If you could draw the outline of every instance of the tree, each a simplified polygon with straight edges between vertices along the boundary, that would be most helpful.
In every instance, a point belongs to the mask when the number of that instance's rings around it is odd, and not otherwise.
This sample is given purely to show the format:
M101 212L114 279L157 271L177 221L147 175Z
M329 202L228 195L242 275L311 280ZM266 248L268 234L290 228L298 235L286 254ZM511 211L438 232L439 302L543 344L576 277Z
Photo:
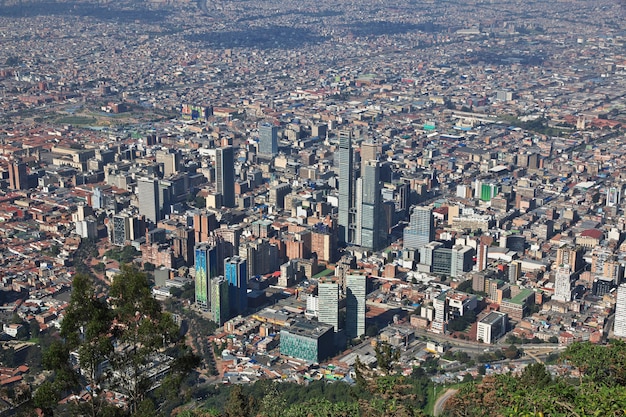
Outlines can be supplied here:
M58 403L60 394L58 391L58 387L49 381L45 381L45 382L41 384L35 392L33 398L33 402L35 406L41 409L45 417L53 417L53 412L56 407Z
M147 275L131 267L124 265L120 274L116 276L110 290L111 304L98 298L90 277L82 274L77 274L74 279L70 303L61 327L62 340L53 342L43 353L43 366L54 371L53 384L54 390L46 388L41 395L47 398L54 392L60 393L75 388L79 378L70 365L70 352L77 352L83 381L81 386L89 386L93 394L89 403L77 405L79 414L95 416L118 415L119 409L112 408L98 395L103 385L128 395L130 412L140 415L154 415L154 403L146 398L146 394L153 388L154 382L149 375L155 362L169 365L171 380L178 383L170 385L171 392L177 393L184 375L198 364L197 359L191 352L181 348L179 329L170 315L162 312L160 304L151 295Z
M400 354L399 350L395 349L389 344L385 342L379 342L375 347L375 352L377 363L377 369L378 369L385 374L388 374L392 372L397 361L399 360Z
M116 276L110 289L110 294L113 306L115 325L113 329L113 333L118 343L118 347L109 358L115 371L114 379L117 383L129 397L129 407L132 413L144 399L146 393L152 385L147 369L150 363L156 359L155 355L162 348L170 346L179 340L179 330L170 315L162 312L160 303L152 297L147 275L128 265L123 265L120 275Z
M31 339L35 339L39 337L40 333L40 328L39 323L35 320L31 320L29 324L29 328L30 336Z
M226 417L248 417L252 415L252 407L253 399L244 394L241 385L235 385L231 391L228 399L225 405L225 413Z

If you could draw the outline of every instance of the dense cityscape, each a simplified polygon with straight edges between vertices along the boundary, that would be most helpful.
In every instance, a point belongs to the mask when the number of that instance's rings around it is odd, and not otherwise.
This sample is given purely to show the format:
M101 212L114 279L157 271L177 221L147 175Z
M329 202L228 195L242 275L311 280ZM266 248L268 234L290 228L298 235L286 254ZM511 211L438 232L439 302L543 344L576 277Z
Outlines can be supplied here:
M4 2L0 8L0 251L2 346L0 357L0 415L83 415L280 416L337 415L485 415L465 404L474 394L513 375L540 387L579 377L590 369L580 357L603 357L623 348L619 339L626 337L626 222L624 218L626 55L622 3L606 1L350 2L235 1L199 2ZM298 386L308 387L334 411L291 407ZM549 406L538 400L547 415L588 415L556 400ZM606 397L626 408L620 372ZM393 389L380 392L380 378L394 378ZM522 402L494 415L517 415ZM370 393L383 403L367 403Z

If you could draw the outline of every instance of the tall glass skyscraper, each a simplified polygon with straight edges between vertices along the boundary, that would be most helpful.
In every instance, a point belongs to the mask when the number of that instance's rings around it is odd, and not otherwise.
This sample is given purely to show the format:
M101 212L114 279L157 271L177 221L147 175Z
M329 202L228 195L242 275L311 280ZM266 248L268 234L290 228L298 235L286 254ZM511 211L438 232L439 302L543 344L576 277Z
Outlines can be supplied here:
M258 153L264 155L269 155L273 156L277 154L278 150L278 127L273 125L269 123L263 123L258 127L259 133Z
M195 299L197 306L204 310L208 310L210 306L211 294L210 280L218 276L218 252L216 247L206 244L201 244L196 246L195 251Z
M352 141L352 133L349 131L339 131L339 148L337 154L339 162L339 191L338 214L338 242L345 245L352 242L352 235L350 227L353 223L354 214L353 209L354 175L353 164Z
M350 338L355 338L365 334L365 326L367 279L365 275L346 275L346 336Z
M222 205L225 207L235 207L235 197L234 186L235 182L234 177L234 152L233 147L229 146L216 149L216 190L222 197Z
M354 243L363 247L378 251L386 245L385 221L381 198L380 167L378 162L374 160L370 160L363 163L361 177L357 181L357 193L356 215L355 236Z
M229 288L228 283L223 276L219 276L210 280L210 284L211 288L210 292L211 296L211 311L213 316L213 320L220 326L230 318L229 299Z
M244 315L247 309L247 264L246 260L238 256L225 259L224 266L225 278L228 283L229 295L229 302L230 312L232 316L239 314Z

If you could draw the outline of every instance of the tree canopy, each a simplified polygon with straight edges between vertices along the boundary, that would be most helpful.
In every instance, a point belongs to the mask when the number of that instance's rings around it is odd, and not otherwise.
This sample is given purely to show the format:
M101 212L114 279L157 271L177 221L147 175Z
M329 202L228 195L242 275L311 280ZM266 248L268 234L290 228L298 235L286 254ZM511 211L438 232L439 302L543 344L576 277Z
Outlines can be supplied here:
M606 346L596 345L589 343L575 343L567 348L561 356L561 361L574 367L580 374L579 378L561 376L555 377L551 375L543 364L532 364L527 366L519 376L508 375L486 376L481 383L472 383L463 387L446 405L446 415L463 417L484 416L610 416L626 415L626 382L625 378L626 344L620 341L615 341Z
M35 395L35 404L50 416L56 407L52 406L62 397L86 390L89 400L78 405L82 413L93 416L123 414L123 409L112 410L111 405L102 400L102 392L110 390L127 395L128 413L135 415L157 415L153 400L164 402L173 396L157 395L155 390L166 383L172 392L177 392L184 375L197 366L198 360L182 343L179 326L174 323L171 315L163 312L160 303L152 297L147 275L128 265L124 265L110 287L108 297L96 294L92 277L78 273L73 280L71 297L61 328L61 340L54 341L43 355L43 365L53 372L52 377L38 389Z

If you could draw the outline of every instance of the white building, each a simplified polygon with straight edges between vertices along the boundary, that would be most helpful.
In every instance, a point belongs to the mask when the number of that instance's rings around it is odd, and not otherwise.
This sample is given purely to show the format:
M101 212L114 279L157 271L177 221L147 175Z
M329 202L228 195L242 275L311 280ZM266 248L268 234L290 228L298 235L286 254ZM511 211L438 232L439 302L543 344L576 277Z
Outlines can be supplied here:
M564 302L570 302L572 298L571 277L570 269L569 265L564 265L557 268L555 278L555 290L553 298L554 300Z
M626 337L626 283L620 285L617 290L616 310L615 314L614 329L614 336L619 337Z
M495 311L492 311L482 319L478 321L477 328L477 339L481 340L485 343L492 344L505 334L507 329L508 318L507 314Z

